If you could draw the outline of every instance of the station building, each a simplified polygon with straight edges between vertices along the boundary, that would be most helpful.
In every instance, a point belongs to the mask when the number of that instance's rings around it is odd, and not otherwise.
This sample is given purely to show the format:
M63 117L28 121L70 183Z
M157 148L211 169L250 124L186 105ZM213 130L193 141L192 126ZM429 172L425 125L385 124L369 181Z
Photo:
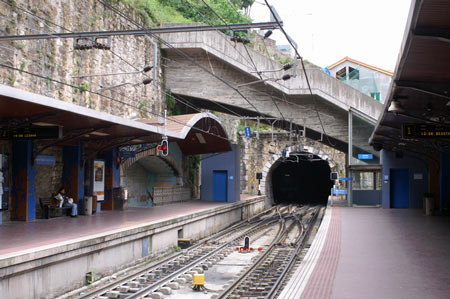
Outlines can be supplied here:
M208 113L189 114L169 117L165 128L163 119L142 119L135 121L119 117L7 86L0 85L0 118L8 123L2 127L2 138L0 142L1 166L1 212L3 221L11 220L30 221L42 217L42 209L39 204L39 198L53 197L62 185L68 196L74 198L78 206L78 213L83 214L86 207L85 199L94 197L93 211L122 209L124 203L133 206L146 206L190 199L191 191L187 164L190 156L207 153L230 151L232 148L225 131L217 117ZM170 150L167 156L161 154L156 148L163 136L167 136ZM225 201L236 201L234 194Z

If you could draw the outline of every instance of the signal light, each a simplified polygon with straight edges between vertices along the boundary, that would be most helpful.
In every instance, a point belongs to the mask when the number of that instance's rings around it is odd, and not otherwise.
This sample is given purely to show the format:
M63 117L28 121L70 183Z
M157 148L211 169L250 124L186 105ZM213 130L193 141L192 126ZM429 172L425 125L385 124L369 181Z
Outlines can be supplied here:
M158 144L157 150L160 151L161 151L162 155L167 156L168 154L169 149L168 146L168 142L167 140L163 140L159 146Z

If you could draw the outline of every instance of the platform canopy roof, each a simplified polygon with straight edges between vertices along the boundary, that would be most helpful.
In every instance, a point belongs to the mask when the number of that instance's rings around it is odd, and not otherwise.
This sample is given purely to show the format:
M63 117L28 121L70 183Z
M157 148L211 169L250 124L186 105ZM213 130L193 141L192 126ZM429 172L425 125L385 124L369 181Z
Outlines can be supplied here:
M167 130L179 135L181 139L178 143L183 153L191 155L192 154L198 154L220 152L231 151L231 145L228 139L226 131L219 120L214 114L208 113L197 113L195 114L186 114L168 117L167 119L166 126ZM163 118L153 118L151 119L144 119L138 120L144 123L162 128L164 127Z
M0 129L13 130L20 128L55 126L61 126L63 130L62 138L49 140L39 140L39 144L45 147L55 145L74 145L81 141L87 150L93 153L119 146L149 143L159 143L164 133L168 136L169 141L177 141L185 154L196 154L227 151L231 150L231 145L219 120L213 114L203 113L168 117L167 130L164 131L163 119L142 121L131 120L48 97L0 84Z
M450 145L450 138L402 138L402 125L411 124L438 125L448 129L450 125L450 0L419 0L413 1L402 45L400 56L394 74L394 79L390 89L389 99L385 102L384 110L369 141L372 146L377 149L382 148L398 152L407 151L421 155L437 151L444 146Z

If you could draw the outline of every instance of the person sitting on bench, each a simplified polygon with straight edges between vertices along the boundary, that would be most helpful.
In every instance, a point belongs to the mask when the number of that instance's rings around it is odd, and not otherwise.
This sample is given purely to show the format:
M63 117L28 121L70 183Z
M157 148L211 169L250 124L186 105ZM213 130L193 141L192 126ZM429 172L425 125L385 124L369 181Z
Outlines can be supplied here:
M56 196L57 201L58 199L58 203L59 207L63 207L61 206L67 207L71 207L72 209L71 213L71 217L77 217L77 204L73 202L73 199L66 196L64 187L61 187L59 190L57 195Z

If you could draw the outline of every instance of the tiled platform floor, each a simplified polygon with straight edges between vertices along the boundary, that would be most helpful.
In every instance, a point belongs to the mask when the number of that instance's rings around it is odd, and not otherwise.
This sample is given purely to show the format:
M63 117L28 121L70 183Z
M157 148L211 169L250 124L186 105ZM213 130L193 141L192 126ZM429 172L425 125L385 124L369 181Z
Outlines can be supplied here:
M39 219L29 223L13 221L0 225L0 260L3 255L51 244L88 236L155 221L172 218L178 216L198 212L209 209L228 204L224 202L213 202L196 200L191 202L178 203L147 208L129 208L123 211L102 211L92 216L79 216L75 218L67 217L59 217L47 219Z
M450 217L425 216L421 210L403 209L355 208L338 208L340 212L341 226L341 245L338 263L331 295L335 299L371 298L398 299L450 298Z

